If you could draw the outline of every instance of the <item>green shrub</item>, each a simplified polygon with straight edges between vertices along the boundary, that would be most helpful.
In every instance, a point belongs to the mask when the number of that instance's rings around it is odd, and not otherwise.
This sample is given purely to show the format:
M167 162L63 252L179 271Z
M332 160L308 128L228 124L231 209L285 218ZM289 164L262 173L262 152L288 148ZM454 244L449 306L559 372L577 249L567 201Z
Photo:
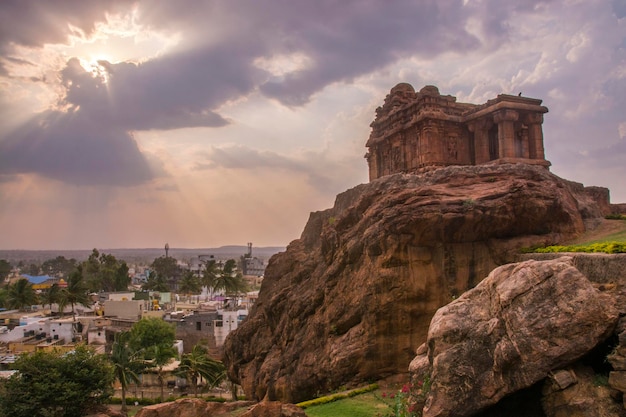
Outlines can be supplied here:
M622 214L610 214L606 216L605 215L605 219L614 220L626 220L626 215Z
M345 392L333 394L309 400L295 404L299 407L305 409L308 407L325 404L343 399L348 398L378 389L378 384L374 383L364 387Z
M620 242L606 242L602 243L595 243L587 245L570 245L568 246L558 245L544 247L528 248L521 249L522 253L559 253L566 252L589 253L605 253L609 254L622 253L626 253L626 243Z

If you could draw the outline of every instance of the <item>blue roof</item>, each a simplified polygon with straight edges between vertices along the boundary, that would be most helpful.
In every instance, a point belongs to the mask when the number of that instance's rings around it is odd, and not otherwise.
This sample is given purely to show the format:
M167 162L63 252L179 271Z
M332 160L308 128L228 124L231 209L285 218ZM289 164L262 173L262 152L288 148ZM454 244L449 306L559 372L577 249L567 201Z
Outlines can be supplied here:
M51 279L51 277L47 275L37 276L33 276L26 274L22 274L22 276L28 280L31 284L40 284L50 279Z

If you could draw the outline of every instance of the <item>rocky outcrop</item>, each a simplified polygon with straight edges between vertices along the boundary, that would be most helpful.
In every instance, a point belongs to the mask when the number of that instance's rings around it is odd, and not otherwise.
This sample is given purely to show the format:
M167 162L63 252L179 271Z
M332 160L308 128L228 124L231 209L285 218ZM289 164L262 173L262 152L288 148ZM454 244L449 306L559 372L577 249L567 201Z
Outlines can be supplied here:
M144 407L136 414L136 417L197 417L220 416L247 405L251 405L251 402L229 402L225 403L215 402L209 402L196 398L185 398L172 402L162 403Z
M611 388L598 382L598 376L590 366L577 365L550 373L543 387L542 407L547 417L605 417L609 416L624 417L626 413L621 404L615 401Z
M584 219L603 214L589 199L583 200L584 190L577 189L540 166L503 164L442 168L417 175L395 174L358 186L339 195L332 209L312 214L300 238L270 260L258 300L244 323L226 339L224 359L230 378L241 384L248 398L297 402L334 389L405 372L417 347L425 341L430 321L435 311L478 283L495 267L510 261L520 247L555 243L584 231Z
M485 280L453 302L438 310L433 318L429 329L426 354L416 357L411 366L415 383L429 373L432 384L423 409L423 417L470 416L512 393L535 384L584 355L609 336L615 327L619 316L615 297L597 290L591 282L574 266L570 257L546 261L530 261L502 266L494 270ZM576 383L575 373L569 372L553 378L560 391ZM552 404L566 404L563 394L552 396Z

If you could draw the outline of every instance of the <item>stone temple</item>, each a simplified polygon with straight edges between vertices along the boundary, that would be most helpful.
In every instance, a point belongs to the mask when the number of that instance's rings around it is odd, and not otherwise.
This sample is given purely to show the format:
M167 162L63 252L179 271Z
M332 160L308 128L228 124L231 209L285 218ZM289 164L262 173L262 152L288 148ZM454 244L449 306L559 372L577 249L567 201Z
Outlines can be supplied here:
M411 84L401 83L391 89L382 106L377 108L375 120L371 123L372 131L366 144L368 151L364 158L368 160L370 181L383 176L403 172L419 172L435 167L453 165L474 165L492 163L523 163L550 166L544 155L542 124L544 113L548 112L547 107L541 106L542 100L533 98L503 94L480 105L457 102L454 96L440 94L436 86L426 86L416 93Z

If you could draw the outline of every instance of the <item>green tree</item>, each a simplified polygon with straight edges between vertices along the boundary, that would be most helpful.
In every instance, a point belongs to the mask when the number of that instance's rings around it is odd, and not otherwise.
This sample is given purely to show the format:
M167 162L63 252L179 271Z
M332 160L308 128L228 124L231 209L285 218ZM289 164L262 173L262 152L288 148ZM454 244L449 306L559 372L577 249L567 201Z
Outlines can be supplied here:
M57 256L56 258L47 260L42 263L41 268L44 273L50 276L62 277L66 277L76 268L77 264L76 259L67 259L63 256Z
M155 259L151 265L152 268L160 278L165 280L168 284L169 287L175 291L177 291L177 285L178 281L182 274L182 270L178 264L176 259L171 257L162 256Z
M130 283L130 278L128 275L128 266L124 261L120 261L110 254L100 253L97 249L93 249L88 259L82 265L85 277L86 284L90 290L95 292L102 291L110 292L127 290Z
M67 283L67 287L62 289L59 304L59 311L63 311L65 306L69 304L71 307L72 314L75 320L75 305L81 305L87 307L91 307L91 302L88 295L87 286L85 285L82 266L80 266L70 274Z
M186 294L188 299L190 294L197 294L201 292L201 285L200 281L197 276L196 277L192 271L186 271L183 275L180 282L178 290L181 294Z
M144 357L148 362L150 368L157 372L157 376L161 389L161 399L164 400L163 389L163 379L164 375L163 368L166 365L175 357L177 353L173 346L175 338L175 331L173 326L158 318L149 317L151 318L144 318L134 324L130 331L128 345L131 350L143 352Z
M31 417L35 416L56 417L80 417L94 412L109 399L112 393L113 372L105 357L81 345L69 353L40 351L30 354L21 355L14 365L18 372L5 381L0 392L0 415L15 417Z
M236 261L233 259L228 259L225 263L220 274L214 284L214 290L217 291L223 290L227 295L237 295L246 291L247 291L247 285L241 274L236 270Z
M152 369L156 371L158 380L160 387L160 397L161 401L164 401L164 375L165 377L164 367L168 364L177 356L177 352L173 345L157 344L159 345L154 345L146 352L151 358L149 362Z
M4 281L8 276L10 273L12 268L10 263L4 259L0 259L0 281Z
M209 357L207 347L201 344L197 344L193 347L192 352L182 355L181 361L176 371L176 375L185 378L192 386L194 391L194 395L197 396L198 383L204 378L210 387L217 386L225 377L225 368L222 362L217 361Z
M37 295L31 283L26 278L22 278L17 281L8 287L7 300L7 304L9 308L18 309L22 311L27 307L29 307L38 303Z
M175 330L173 326L159 318L150 317L148 318L143 318L133 325L130 331L129 345L132 350L145 352L145 356L148 360L152 359L151 354L152 347L160 345L168 347L173 346L175 338Z
M151 271L148 276L147 281L142 285L142 289L148 291L170 292L170 289L164 276L159 276L155 271Z
M206 286L208 290L212 292L215 285L218 277L222 273L216 261L214 260L209 260L204 263L205 268L204 269L201 282L203 286Z
M61 300L62 293L61 289L58 284L55 283L47 289L40 294L40 300L43 306L48 305L52 308L52 304L58 304Z
M145 369L145 363L140 351L132 350L129 346L130 332L120 332L115 335L115 339L112 345L111 353L109 358L113 366L114 375L116 380L120 381L121 389L122 411L125 414L127 410L126 397L126 391L130 383L140 384L139 374Z

